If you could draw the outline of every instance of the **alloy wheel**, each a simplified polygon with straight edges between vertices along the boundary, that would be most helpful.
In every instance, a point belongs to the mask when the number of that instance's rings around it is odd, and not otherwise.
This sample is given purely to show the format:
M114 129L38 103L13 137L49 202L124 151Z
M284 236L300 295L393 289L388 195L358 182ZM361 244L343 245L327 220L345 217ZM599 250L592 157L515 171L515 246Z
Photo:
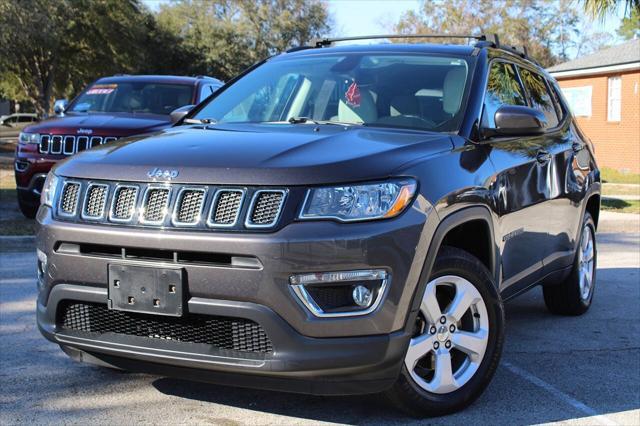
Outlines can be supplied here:
M593 286L593 279L595 262L595 251L594 234L592 228L587 224L585 224L582 233L580 245L579 262L579 284L580 296L583 301L587 301L590 298Z
M415 334L411 340L405 359L405 365L415 383L426 391L438 394L450 393L465 385L474 375L480 366L487 348L489 333L489 320L486 306L477 288L467 280L459 276L448 275L434 279L428 283L421 304Z

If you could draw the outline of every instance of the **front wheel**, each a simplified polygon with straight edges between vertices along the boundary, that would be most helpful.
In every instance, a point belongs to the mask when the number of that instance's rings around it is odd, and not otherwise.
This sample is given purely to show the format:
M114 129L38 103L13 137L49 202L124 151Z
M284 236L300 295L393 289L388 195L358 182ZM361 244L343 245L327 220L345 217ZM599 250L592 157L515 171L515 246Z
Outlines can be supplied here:
M440 251L421 302L420 310L399 379L387 393L387 397L397 406L409 414L420 417L441 415L460 410L475 400L483 391L491 380L499 362L504 335L504 312L502 303L490 273L480 261L466 252L455 248L445 247Z
M33 219L36 215L39 208L38 199L33 197L33 196L29 195L25 195L18 192L17 197L18 205L22 213L26 218Z

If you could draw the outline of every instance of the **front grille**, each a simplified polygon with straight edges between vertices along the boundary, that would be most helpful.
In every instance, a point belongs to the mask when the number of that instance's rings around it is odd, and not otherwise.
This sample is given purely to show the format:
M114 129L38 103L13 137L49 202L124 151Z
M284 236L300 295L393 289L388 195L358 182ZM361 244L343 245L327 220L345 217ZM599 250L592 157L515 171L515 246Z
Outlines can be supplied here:
M80 192L80 184L75 182L66 182L63 188L60 204L60 209L63 214L69 215L73 215L75 214Z
M40 153L47 154L47 153L56 154L71 155L94 147L98 145L105 144L117 140L117 137L86 136L64 135L50 135L44 134L40 136L39 146L38 149Z
M203 189L183 189L179 194L174 220L174 224L197 224L200 219L204 200L205 192Z
M64 220L97 222L109 224L123 224L143 226L162 226L167 228L216 229L231 231L254 229L258 231L267 231L275 228L282 214L288 191L283 189L231 188L201 185L195 186L179 184L136 183L78 180L65 180L63 188L56 201L56 211Z
M240 190L233 190L229 191L225 190L220 190L216 195L212 207L208 223L213 226L231 226L236 223L240 210L244 195L244 192Z
M143 221L149 223L159 223L163 221L166 215L169 198L169 189L165 188L148 188L145 198L145 204L143 214Z
M89 218L101 218L104 214L107 199L108 187L107 185L97 184L93 184L89 186L86 194L84 207L83 216Z
M254 197L252 211L246 226L261 227L268 227L274 225L277 219L284 200L284 191L258 191Z
M272 344L264 329L259 324L247 319L199 315L191 314L181 318L132 313L121 311L109 310L106 305L71 301L66 301L59 306L57 323L64 330L71 330L98 335L109 333L147 338L208 345L221 349L267 354L273 352Z
M116 188L116 191L114 197L114 202L111 214L112 220L121 221L128 221L132 219L135 212L138 190L138 188L134 186L121 186Z

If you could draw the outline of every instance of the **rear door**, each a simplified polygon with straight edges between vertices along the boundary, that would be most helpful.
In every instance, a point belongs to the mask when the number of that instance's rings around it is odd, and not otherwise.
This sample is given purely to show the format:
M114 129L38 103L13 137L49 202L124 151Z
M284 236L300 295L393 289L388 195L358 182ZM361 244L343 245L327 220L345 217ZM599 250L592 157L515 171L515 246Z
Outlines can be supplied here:
M542 274L542 254L547 238L546 225L547 219L544 204L544 176L538 157L542 141L540 137L491 138L486 143L491 147L490 158L496 170L496 174L493 184L500 238L502 280L501 289L507 297L530 284L535 284ZM514 64L500 60L495 60L491 63L483 108L482 127L495 128L494 117L499 107L505 104L527 106L526 95Z

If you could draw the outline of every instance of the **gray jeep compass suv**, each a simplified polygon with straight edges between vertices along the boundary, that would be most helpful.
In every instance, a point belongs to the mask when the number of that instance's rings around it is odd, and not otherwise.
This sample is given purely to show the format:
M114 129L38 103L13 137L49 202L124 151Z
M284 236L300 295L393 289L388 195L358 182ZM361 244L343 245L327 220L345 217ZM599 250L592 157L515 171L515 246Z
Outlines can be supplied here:
M241 386L317 394L385 393L397 406L414 415L438 415L461 409L480 395L497 369L504 340L504 302L534 286L544 285L544 300L552 314L580 315L590 307L594 292L596 265L596 231L600 200L600 177L591 146L574 121L555 81L522 51L501 46L496 37L479 36L472 45L402 44L336 46L328 39L269 58L237 77L171 128L143 137L131 137L81 153L57 165L47 178L38 215L38 324L42 333L74 359L126 369Z

